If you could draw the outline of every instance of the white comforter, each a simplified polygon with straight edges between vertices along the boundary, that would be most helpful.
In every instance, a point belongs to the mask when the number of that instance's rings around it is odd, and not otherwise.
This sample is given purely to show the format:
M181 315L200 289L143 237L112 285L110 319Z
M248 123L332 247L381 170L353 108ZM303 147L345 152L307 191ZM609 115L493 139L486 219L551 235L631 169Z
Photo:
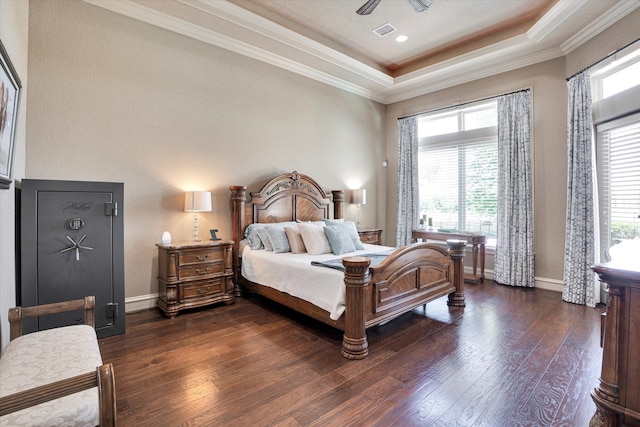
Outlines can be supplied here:
M315 305L329 312L331 320L337 320L345 312L345 294L344 273L335 269L311 265L311 261L327 261L352 256L360 256L389 250L394 248L376 245L364 244L365 249L337 256L333 254L314 255L306 254L279 253L263 250L253 250L246 245L242 253L242 276L255 283L268 286L302 299Z

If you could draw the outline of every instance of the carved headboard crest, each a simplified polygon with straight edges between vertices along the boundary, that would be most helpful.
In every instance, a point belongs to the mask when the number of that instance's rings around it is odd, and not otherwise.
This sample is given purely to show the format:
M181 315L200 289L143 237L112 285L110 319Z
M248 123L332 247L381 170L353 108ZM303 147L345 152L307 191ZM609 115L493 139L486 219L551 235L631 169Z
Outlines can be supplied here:
M314 188L313 186L304 183L300 181L300 174L296 171L291 172L291 180L284 182L280 182L276 184L266 192L267 195L271 195L276 192L283 189L306 189L310 193L317 196L318 192Z

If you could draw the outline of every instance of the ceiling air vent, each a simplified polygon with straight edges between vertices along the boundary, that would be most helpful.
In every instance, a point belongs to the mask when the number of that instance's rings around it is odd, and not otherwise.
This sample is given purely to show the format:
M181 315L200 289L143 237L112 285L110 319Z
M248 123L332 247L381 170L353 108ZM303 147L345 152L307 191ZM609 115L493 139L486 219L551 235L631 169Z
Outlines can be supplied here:
M382 37L397 30L395 27L388 23L385 24L373 30L374 33L381 37Z

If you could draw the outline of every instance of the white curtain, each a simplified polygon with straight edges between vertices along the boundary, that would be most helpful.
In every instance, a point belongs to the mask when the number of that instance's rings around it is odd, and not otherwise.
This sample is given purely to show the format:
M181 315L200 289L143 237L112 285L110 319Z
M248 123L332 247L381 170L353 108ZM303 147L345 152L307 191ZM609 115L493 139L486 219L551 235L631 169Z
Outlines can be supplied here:
M594 278L594 274L590 268L595 258L595 232L593 168L592 105L589 70L585 70L570 78L567 84L569 92L567 122L567 142L568 156L566 230L564 262L564 284L562 296L564 301L594 307L599 301L599 295Z
M494 267L494 280L500 283L513 286L534 287L533 204L531 153L531 103L530 90L500 96L498 100L498 203L497 221L498 225Z
M400 247L408 244L412 242L412 231L417 228L419 217L418 156L418 145L417 116L398 119L398 126L399 130L398 153L397 221L396 236L396 246Z

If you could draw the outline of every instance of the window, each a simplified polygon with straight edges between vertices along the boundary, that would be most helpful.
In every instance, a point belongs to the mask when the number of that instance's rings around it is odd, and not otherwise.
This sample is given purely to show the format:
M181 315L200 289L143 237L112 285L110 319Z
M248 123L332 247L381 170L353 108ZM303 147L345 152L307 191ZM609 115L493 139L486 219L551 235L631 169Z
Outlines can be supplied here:
M608 61L602 64L592 71L593 101L600 100L608 98L640 84L640 47L630 52L621 51Z
M597 126L597 163L599 188L601 244L603 251L618 241L632 239L640 234L640 113L620 119L606 122Z
M640 49L636 45L635 50L619 53L610 63L602 64L591 72L592 77L594 122L596 126L596 164L598 185L599 221L601 257L605 250L617 242L630 239L640 235L640 102Z
M420 204L421 217L431 218L431 222L434 229L487 233L489 246L495 246L497 206L497 100L460 107L454 111L432 113L423 115L418 121L419 147L418 160L419 166Z

